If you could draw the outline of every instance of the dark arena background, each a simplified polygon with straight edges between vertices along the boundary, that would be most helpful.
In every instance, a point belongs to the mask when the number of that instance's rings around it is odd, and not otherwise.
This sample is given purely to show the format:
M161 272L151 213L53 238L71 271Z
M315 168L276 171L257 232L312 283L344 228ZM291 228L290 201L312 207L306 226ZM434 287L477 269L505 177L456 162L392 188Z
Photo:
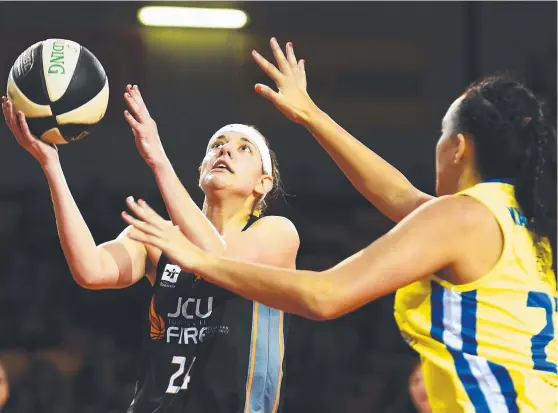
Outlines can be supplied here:
M268 40L275 35L281 44L293 41L298 58L305 58L309 94L318 105L356 137L402 171L419 189L434 193L434 150L445 110L470 81L489 74L510 71L548 101L556 123L556 2L235 2L171 3L175 6L240 8L250 17L247 25L237 30L145 27L138 20L138 10L148 4L132 2L0 2L0 81L6 82L13 62L29 45L47 38L67 38L84 45L98 57L106 70L111 87L107 115L84 141L58 148L68 183L97 244L114 238L125 226L120 217L126 196L144 197L162 214L165 208L152 175L135 148L133 135L123 117L125 85L138 84L157 124L163 144L182 182L201 205L202 193L197 187L198 170L209 137L220 127L229 123L255 124L269 140L278 158L286 195L272 204L269 213L287 215L296 225L302 240L297 263L299 269L326 269L369 244L391 228L392 224L362 198L306 129L292 123L252 90L256 82L271 83L251 59L252 48L271 59ZM124 413L133 395L141 332L148 312L150 285L146 280L123 290L88 291L73 281L60 247L48 187L37 162L20 148L3 121L0 127L0 359L10 383L10 396L3 413ZM416 411L409 395L409 376L417 360L400 337L393 316L393 296L388 296L331 323L293 318L287 349L286 412L412 413Z

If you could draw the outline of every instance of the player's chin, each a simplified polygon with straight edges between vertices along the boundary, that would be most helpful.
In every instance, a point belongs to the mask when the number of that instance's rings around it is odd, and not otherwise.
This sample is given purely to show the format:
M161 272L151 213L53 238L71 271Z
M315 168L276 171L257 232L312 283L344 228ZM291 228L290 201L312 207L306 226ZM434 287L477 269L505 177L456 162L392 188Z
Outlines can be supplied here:
M234 176L230 172L224 171L216 171L212 170L207 173L201 180L201 187L206 194L212 191L225 189L230 187L234 185Z

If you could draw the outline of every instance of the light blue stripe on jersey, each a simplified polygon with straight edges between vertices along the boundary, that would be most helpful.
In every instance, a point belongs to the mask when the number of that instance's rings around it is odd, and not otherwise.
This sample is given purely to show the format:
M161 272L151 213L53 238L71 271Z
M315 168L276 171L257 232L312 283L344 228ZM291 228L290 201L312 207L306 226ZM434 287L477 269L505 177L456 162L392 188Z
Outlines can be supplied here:
M489 413L493 412L512 413L518 412L516 400L517 396L511 377L504 367L478 356L478 345L476 340L477 306L476 291L464 292L460 293L445 288L435 282L431 282L431 309L432 317L431 336L445 345L454 360L456 372L469 398L477 413Z
M272 413L277 396L280 389L279 382L282 375L282 353L280 348L283 337L281 322L281 312L258 303L254 303L254 313L253 317L257 319L257 327L256 335L252 334L252 338L250 354L255 350L255 354L253 360L254 364L249 363L248 380L247 387L247 403L249 403L245 412L254 413ZM252 380L250 384L250 374L252 371ZM253 347L255 343L255 349Z

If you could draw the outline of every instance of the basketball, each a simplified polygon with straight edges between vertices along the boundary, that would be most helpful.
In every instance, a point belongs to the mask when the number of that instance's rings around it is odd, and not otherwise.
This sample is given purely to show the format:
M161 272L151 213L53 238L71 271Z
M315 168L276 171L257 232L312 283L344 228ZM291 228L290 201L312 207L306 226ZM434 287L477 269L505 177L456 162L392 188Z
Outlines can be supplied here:
M30 46L18 57L10 71L7 86L7 96L13 103L15 109L24 113L31 132L37 137L51 144L65 144L79 140L87 136L91 127L99 122L106 112L109 96L109 89L107 76L100 62L88 49L73 41L61 39L48 39Z

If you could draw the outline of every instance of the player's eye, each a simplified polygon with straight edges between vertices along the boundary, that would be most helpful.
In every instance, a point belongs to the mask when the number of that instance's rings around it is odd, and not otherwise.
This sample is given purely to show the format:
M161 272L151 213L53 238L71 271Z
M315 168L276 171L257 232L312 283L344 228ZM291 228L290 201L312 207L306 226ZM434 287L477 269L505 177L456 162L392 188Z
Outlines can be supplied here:
M251 153L252 151L249 145L245 144L244 144L240 146L240 149L241 151Z

